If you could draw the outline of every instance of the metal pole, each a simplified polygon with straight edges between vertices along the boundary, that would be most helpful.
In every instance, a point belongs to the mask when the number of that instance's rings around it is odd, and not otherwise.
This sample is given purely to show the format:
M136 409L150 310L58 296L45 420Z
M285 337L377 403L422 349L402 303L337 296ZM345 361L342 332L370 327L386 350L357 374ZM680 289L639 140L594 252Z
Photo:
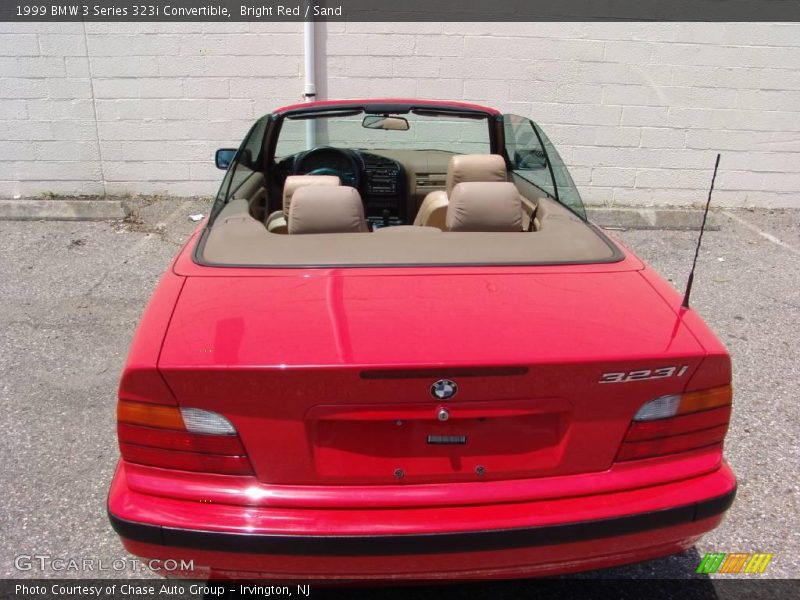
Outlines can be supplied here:
M316 98L315 42L315 22L307 19L304 23L304 62L305 80L303 97L308 102L313 102ZM306 122L306 144L308 149L316 147L316 128L314 119L308 119Z

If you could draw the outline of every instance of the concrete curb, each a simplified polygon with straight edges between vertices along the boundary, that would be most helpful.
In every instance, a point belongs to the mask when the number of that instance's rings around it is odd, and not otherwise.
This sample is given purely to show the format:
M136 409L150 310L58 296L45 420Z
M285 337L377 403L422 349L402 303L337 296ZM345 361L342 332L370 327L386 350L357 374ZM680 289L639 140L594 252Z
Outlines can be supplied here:
M589 206L587 210L588 219L602 228L658 230L699 230L703 216L703 210L694 208L616 208L594 207ZM713 210L709 212L706 230L719 230L720 226L718 217Z
M87 198L67 198L63 199L0 199L0 220L39 220L76 221L113 220L125 218L135 202L131 200ZM691 230L698 230L702 220L702 210L694 208L611 208L590 206L586 208L589 219L600 227L616 229ZM711 230L719 230L718 214L709 213L707 228Z
M125 218L126 214L121 200L115 199L52 199L0 199L0 220L44 220L75 221L112 220Z

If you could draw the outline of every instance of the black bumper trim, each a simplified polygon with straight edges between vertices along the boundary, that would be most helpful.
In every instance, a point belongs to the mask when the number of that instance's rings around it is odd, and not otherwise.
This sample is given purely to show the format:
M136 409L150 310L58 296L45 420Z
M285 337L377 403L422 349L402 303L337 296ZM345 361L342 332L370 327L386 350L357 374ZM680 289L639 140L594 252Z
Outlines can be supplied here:
M638 533L656 529L685 524L721 514L731 506L736 493L736 488L728 494L698 503L663 510L607 519L531 528L450 533L361 536L304 536L248 534L181 529L133 522L118 518L109 512L109 518L114 529L120 536L129 540L165 546L227 552L285 555L349 556L424 554L499 550L578 542Z

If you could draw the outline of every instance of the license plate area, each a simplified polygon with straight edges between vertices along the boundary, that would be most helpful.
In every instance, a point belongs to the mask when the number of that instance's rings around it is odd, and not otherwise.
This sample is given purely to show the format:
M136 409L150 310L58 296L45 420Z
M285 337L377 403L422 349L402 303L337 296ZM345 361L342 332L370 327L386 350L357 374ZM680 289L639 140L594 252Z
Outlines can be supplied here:
M563 454L571 412L569 402L559 399L508 401L380 405L325 405L313 407L305 417L317 475L326 482L356 484L491 480L540 476L556 470ZM441 417L443 410L448 414L444 421Z

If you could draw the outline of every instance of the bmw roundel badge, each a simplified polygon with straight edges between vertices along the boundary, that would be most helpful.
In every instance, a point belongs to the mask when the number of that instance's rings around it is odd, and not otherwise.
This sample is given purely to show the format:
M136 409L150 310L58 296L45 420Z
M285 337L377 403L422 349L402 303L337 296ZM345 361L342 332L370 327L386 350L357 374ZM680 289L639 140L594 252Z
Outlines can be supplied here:
M456 394L458 387L455 382L447 379L440 379L431 385L430 390L431 395L436 398L442 400L451 398Z

